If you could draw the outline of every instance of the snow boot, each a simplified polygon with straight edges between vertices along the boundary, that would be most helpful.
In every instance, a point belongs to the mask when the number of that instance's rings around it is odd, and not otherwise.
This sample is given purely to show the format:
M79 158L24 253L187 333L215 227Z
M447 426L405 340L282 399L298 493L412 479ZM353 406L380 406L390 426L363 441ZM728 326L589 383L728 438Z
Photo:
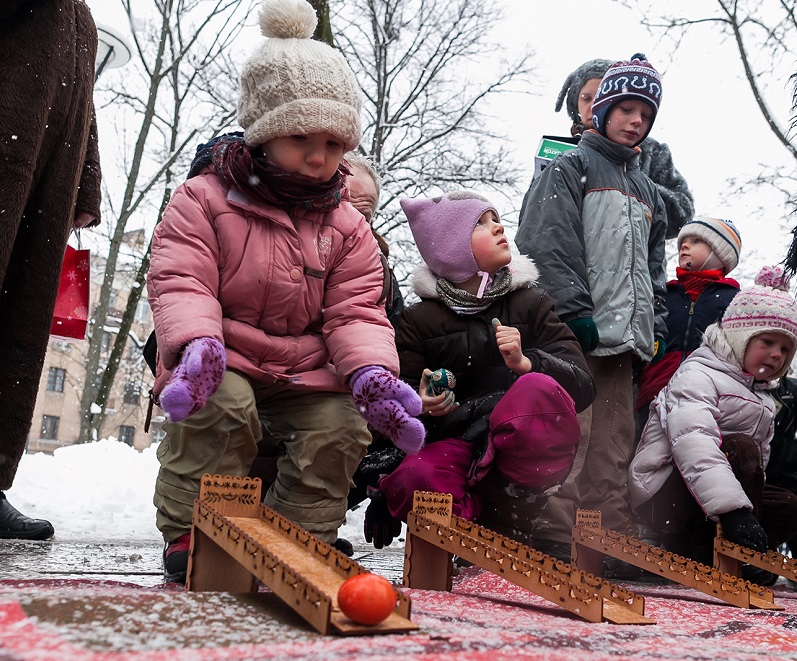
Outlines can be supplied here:
M54 536L54 528L49 521L27 517L21 513L8 502L4 493L0 490L0 539L46 540Z
M354 550L353 545L348 539L338 537L331 545L340 552L349 557L352 557L354 554Z
M174 540L166 544L163 555L164 573L165 582L186 583L188 561L190 542L190 533L185 533Z

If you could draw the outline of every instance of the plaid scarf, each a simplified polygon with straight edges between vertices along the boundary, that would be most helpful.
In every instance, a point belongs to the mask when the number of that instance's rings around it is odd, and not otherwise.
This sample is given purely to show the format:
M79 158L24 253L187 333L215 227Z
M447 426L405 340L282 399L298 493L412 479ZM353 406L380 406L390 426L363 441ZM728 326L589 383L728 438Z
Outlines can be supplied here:
M511 270L505 266L494 275L491 285L480 298L473 294L458 288L449 281L443 278L438 278L436 285L436 290L442 301L455 312L462 314L475 314L488 308L496 300L506 295L509 291L512 280Z
M715 270L691 271L676 267L676 277L680 284L682 285L692 301L696 300L708 284L721 280L724 276L723 272L719 269Z
M217 139L211 148L209 167L229 185L247 196L256 198L269 204L288 211L302 209L320 213L332 211L339 206L345 177L351 173L343 161L329 181L320 183L302 175L287 173L279 166L271 162L257 150L248 147L240 136L226 135Z

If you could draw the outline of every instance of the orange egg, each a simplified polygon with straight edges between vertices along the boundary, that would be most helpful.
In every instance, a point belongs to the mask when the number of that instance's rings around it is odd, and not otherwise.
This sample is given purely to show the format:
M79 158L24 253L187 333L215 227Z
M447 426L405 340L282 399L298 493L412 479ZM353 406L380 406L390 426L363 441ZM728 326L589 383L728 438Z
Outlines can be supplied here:
M380 623L389 616L396 604L398 596L395 589L387 579L372 573L364 573L348 579L340 586L337 597L338 604L343 613L353 621L360 624L373 625Z

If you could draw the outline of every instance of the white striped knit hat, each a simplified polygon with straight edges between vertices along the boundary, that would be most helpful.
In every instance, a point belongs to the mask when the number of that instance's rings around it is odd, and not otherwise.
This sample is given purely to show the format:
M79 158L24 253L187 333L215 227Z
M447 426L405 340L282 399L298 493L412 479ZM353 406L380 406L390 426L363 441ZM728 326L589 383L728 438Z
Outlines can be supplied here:
M772 267L764 266L756 278L754 286L745 289L738 293L731 302L723 315L720 325L739 365L743 364L745 351L750 340L760 334L770 332L781 333L789 337L793 345L782 371L773 378L778 378L787 372L797 350L797 302L788 292L790 283L781 266Z
M684 224L679 233L677 240L678 247L686 236L694 236L700 238L708 244L713 253L703 265L696 264L692 266L692 270L708 270L721 268L727 276L737 265L742 244L739 231L731 221L708 217L696 217ZM721 264L716 264L717 259Z
M238 121L244 129L244 140L248 146L260 145L275 137L323 132L328 132L343 140L347 151L355 148L361 140L360 112L361 106L359 87L353 73L342 55L327 44L311 39L317 23L316 10L305 0L264 0L259 13L260 28L267 41L249 58L242 71L237 111Z

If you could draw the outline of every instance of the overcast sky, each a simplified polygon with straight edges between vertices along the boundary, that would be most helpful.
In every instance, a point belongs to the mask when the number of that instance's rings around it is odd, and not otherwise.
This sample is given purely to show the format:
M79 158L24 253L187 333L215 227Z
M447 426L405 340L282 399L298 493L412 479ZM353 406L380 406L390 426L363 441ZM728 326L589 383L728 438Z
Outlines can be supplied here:
M486 54L481 69L487 73L502 55L509 59L526 49L534 49L537 74L533 94L498 97L484 109L498 119L497 125L513 149L524 181L530 180L534 154L541 134L568 134L570 123L565 111L553 112L555 101L566 74L583 62L591 58L626 59L636 52L644 52L663 75L663 101L651 136L670 145L676 167L682 172L694 193L698 213L732 219L741 230L743 242L742 262L735 275L743 281L753 277L761 265L782 260L788 230L794 222L785 220L784 199L771 191L743 197L730 196L729 177L749 178L761 172L761 164L795 166L766 125L742 76L742 69L732 43L723 43L715 28L703 27L692 31L674 54L672 44L650 34L627 8L612 0L498 0L506 15L492 39L501 44L496 53ZM783 126L789 122L791 89L788 79L797 66L791 61L775 69L768 99L772 110ZM88 0L98 21L118 22L118 0ZM676 10L680 7L714 7L716 0L671 0L655 4ZM516 221L523 191L501 210L510 221ZM259 45L260 36L254 29L249 32L252 44L242 51L251 52ZM148 0L137 0L143 9Z

